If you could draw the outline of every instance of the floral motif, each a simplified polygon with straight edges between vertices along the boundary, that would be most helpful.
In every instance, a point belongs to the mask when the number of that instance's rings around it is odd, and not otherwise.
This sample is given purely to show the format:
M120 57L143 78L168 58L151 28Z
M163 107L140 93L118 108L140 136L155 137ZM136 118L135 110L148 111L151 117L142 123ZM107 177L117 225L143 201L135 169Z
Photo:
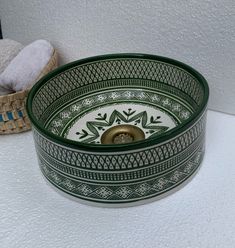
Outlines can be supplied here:
M106 98L107 98L105 94L101 94L103 95L98 95L97 97L97 101L102 102L104 102Z
M182 177L182 173L178 171L175 171L171 177L170 180L172 181L176 181L174 182L180 181L178 180Z
M186 165L183 172L186 173L190 173L193 167L194 167L194 163L190 162L187 164L187 167Z
M152 179L148 179L143 182L137 182L133 184L133 181L127 185L120 185L115 184L102 186L98 183L80 183L76 180L70 179L66 176L60 175L50 167L44 164L43 160L40 160L40 165L43 172L48 179L66 190L72 192L80 197L84 196L88 199L96 200L98 201L103 199L109 202L119 202L119 200L139 200L143 199L147 196L155 196L159 195L182 182L189 177L193 173L200 163L203 155L202 148L203 150L203 145L189 160L184 163L179 165L177 168L170 171L162 176Z
M103 198L107 198L111 195L113 194L112 190L108 189L110 188L105 187L101 187L99 188L95 191L97 195L99 195Z
M164 187L168 182L166 179L162 178L158 179L157 181L153 186L154 189L159 190L163 189Z
M132 192L132 191L129 187L123 186L125 187L120 187L115 193L120 197L124 199L128 197Z
M56 120L52 122L52 124L54 127L58 127L62 126L62 120Z
M67 119L70 118L71 113L69 112L62 112L61 115L62 120L63 119Z
M134 96L133 93L134 92L128 91L127 91L123 93L123 96L128 99L132 98Z
M86 196L90 194L91 192L92 194L92 189L88 186L84 184L80 184L82 185L78 185L80 186L77 188L82 194Z
M94 100L89 98L85 99L82 103L87 106L91 106L93 104Z
M73 190L75 189L75 185L70 181L72 180L66 179L63 183L65 187L66 188L72 191Z
M155 94L152 96L151 95L151 100L154 102L159 102L161 100L160 96L159 96Z
M121 95L116 92L112 92L110 96L108 96L114 100L120 97L120 96Z
M100 142L101 133L105 131L106 129L111 127L114 123L118 124L124 124L128 123L134 125L138 125L151 137L158 135L168 130L170 127L162 125L161 116L148 116L147 111L138 112L130 108L121 112L114 110L109 117L107 113L101 114L103 113L98 113L98 115L94 121L88 121L86 124L86 129L83 129L76 132L76 134L80 140L84 143L92 143L96 142L96 143Z
M78 111L82 108L81 107L79 104L75 104L71 106L71 111L74 112Z
M165 106L171 105L171 101L167 98L166 99L162 101L164 107Z
M173 105L172 106L172 110L178 112L182 109L181 108L180 104L175 104Z
M150 189L150 186L146 183L142 183L144 184L140 184L135 190L135 192L136 192L141 195L145 195Z
M190 113L188 111L185 111L181 112L180 116L185 119L188 119L190 117Z
M177 117L181 121L183 121L190 117L191 113L186 107L180 104L176 100L172 99L167 96L162 95L147 91L141 91L132 89L130 90L121 90L111 91L100 94L97 94L86 99L80 100L67 107L63 112L56 115L52 120L52 122L47 124L49 128L54 134L59 134L60 136L62 130L64 126L66 126L69 119L77 116L81 112L92 107L100 104L105 102L109 103L115 100L116 101L127 100L127 101L131 100L131 99L157 103L160 107L162 106L171 112L172 110ZM62 125L56 126L54 125L54 121L60 119L62 120Z

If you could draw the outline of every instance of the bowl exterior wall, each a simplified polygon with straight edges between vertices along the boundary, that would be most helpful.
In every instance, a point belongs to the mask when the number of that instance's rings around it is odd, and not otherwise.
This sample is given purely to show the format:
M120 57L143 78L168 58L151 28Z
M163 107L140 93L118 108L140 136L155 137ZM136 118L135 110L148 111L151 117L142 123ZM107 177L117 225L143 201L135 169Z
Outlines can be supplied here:
M115 204L119 206L125 203L139 203L139 201L162 195L167 192L174 189L194 174L201 162L204 154L205 142L206 110L194 124L181 134L165 142L137 150L122 151L113 153L108 151L106 152L95 152L76 149L69 146L59 144L52 140L46 137L35 128L33 130L37 154L41 170L46 179L59 189L67 193L80 199L97 203Z

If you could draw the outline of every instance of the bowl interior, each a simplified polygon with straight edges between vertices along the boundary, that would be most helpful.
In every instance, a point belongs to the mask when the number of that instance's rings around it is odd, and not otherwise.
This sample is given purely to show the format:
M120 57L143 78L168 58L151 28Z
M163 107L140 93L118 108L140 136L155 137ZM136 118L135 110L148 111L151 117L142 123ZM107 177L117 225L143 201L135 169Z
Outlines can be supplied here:
M36 121L41 127L58 136L81 143L104 144L112 145L133 142L158 136L180 126L190 120L198 111L202 107L205 96L205 90L202 83L193 73L176 63L158 58L141 57L135 56L111 57L106 56L93 59L75 62L63 67L45 78L35 86L31 104L32 108L32 114Z

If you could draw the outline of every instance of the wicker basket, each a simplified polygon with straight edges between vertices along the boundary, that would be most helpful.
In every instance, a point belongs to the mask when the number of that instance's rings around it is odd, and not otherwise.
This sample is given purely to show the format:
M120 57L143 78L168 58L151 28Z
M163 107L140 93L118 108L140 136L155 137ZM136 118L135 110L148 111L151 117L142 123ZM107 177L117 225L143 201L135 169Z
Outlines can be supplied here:
M6 134L17 133L25 131L31 129L30 123L26 112L25 106L28 93L30 89L29 89L22 91L8 95L0 96L0 134ZM52 70L57 67L58 61L57 57L57 53L54 49L54 52L50 60L43 70L42 71L39 76L35 81L39 80L41 77L45 75Z

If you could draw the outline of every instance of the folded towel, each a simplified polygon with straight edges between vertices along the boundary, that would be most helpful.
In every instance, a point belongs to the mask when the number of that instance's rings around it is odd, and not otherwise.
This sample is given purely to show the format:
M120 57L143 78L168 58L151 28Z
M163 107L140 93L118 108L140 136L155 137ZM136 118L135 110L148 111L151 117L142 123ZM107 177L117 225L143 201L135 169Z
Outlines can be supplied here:
M15 92L19 91L24 90L31 87L49 61L54 51L54 49L48 41L44 40L37 40L22 49L19 53L10 63L0 76L0 92L2 88L2 90L6 92L9 91L11 92L13 90Z
M0 92L0 96L5 95L11 94L16 92L13 91L13 90L5 88L0 85ZM0 80L0 84L1 84L1 78Z
M2 73L9 64L14 57L18 54L23 47L23 45L16 41L8 39L0 39L0 74Z

